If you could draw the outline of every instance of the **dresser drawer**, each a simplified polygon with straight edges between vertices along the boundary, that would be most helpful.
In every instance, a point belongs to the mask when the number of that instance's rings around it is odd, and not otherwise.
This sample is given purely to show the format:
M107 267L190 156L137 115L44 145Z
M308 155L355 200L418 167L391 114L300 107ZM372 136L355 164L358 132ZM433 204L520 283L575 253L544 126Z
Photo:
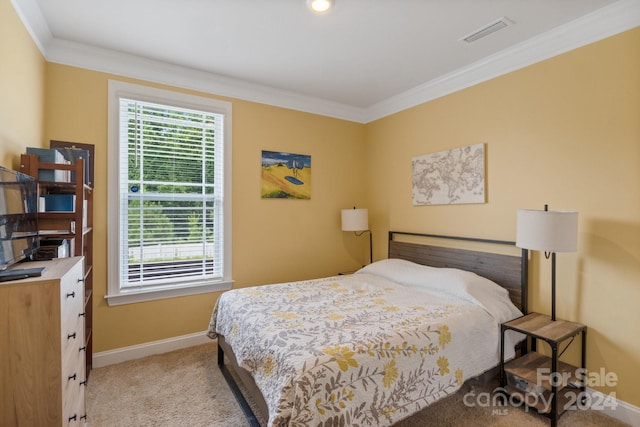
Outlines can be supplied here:
M75 352L69 355L68 359L63 360L62 369L62 404L64 417L63 422L66 420L71 425L80 425L80 417L85 416L84 409L86 382L84 359L84 352L75 350Z
M74 328L78 320L79 315L84 312L84 295L81 282L75 286L75 288L70 292L66 292L62 298L61 313L61 331L63 331Z
M60 289L61 343L62 354L63 360L67 358L69 354L77 352L79 348L84 346L84 314L84 286L82 280L83 276L82 263L78 263L75 267L70 270L64 277L60 285Z
M79 400L69 407L64 409L65 417L62 424L64 426L76 427L74 426L83 426L87 421L87 417L83 398L82 400Z
M78 314L84 311L84 289L82 264L79 263L66 274L60 285L60 302L62 332L64 331L67 325L71 325L75 324Z
M68 359L76 357L78 353L82 353L84 356L83 348L85 347L84 334L84 317L80 316L80 312L75 315L75 322L71 325L67 325L62 331L61 342L62 358L63 362Z
M74 373L78 372L80 368L85 366L84 363L85 355L84 346L82 340L75 340L77 341L73 346L71 345L68 346L63 353L61 363L61 373L64 375L71 375ZM64 376L63 380L68 377Z
M60 282L61 352L62 424L66 426L79 426L84 424L86 419L84 410L86 381L85 368L85 334L83 263L78 263L68 271Z
M69 390L69 399L66 400L63 405L63 425L76 426L83 425L86 421L86 415L84 390L84 386L75 383L76 388Z

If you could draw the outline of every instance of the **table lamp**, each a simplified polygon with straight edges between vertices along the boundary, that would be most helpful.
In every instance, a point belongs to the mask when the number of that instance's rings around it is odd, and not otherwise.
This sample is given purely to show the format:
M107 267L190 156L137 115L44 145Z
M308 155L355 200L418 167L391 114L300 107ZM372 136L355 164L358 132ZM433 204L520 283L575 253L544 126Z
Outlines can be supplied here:
M549 211L546 204L543 210L518 210L517 219L516 246L526 249L544 251L546 259L551 257L552 267L552 273L551 320L556 320L556 252L575 252L577 248L577 238L578 212L570 211Z
M372 233L369 228L368 219L368 209L356 209L355 207L352 209L343 209L341 217L342 231L353 231L356 236L360 236L366 232L369 232L369 244L370 264L372 261Z

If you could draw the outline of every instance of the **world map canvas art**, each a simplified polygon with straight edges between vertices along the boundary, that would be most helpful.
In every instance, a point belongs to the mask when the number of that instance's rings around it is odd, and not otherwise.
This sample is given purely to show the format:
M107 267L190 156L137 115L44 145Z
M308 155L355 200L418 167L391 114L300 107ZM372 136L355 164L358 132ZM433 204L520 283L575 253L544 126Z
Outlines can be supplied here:
M468 146L415 157L412 159L413 205L469 204L478 203L485 203L485 153L484 144L476 144Z
M261 195L263 199L311 199L311 155L306 155L262 150L262 184Z

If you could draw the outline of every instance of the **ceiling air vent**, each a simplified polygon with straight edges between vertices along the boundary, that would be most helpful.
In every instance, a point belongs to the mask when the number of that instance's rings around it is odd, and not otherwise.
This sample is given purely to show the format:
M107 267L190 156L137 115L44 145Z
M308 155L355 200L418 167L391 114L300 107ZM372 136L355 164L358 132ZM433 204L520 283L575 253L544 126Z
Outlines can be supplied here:
M506 27L514 23L505 17L501 17L501 18L479 29L464 37L460 40L470 43L474 42Z

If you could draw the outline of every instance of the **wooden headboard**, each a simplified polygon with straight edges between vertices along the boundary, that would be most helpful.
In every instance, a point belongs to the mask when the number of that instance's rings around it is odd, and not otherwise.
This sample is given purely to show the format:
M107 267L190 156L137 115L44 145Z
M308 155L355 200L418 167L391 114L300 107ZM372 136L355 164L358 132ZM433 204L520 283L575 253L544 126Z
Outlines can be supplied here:
M499 245L515 248L515 243L506 241L471 238L395 231L389 231L389 238L388 257L408 260L419 264L437 267L455 268L470 271L487 278L495 282L508 290L511 300L523 313L527 315L528 257L527 249L522 249L520 255L508 255L494 252L452 248L452 247L428 243L431 240L438 241L442 239L449 241L471 242L489 248ZM419 238L420 242L406 241L407 237L411 239Z

